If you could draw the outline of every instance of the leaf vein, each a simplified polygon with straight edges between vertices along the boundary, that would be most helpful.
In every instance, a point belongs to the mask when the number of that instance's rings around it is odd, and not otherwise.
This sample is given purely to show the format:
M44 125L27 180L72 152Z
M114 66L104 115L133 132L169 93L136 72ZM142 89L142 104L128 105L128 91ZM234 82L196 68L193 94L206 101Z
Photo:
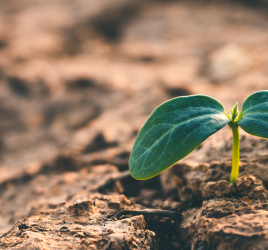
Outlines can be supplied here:
M207 115L202 115L192 118L186 120L174 125L173 127L166 132L154 143L148 148L147 149L147 150L140 155L134 162L136 162L149 150L161 139L172 130L176 127L184 123L190 121L188 120L193 120L198 118L214 115L216 114L205 114ZM137 148L141 145L139 144L143 141L140 141L138 145L135 147ZM144 135L144 139L145 137L145 136L152 128ZM223 114L221 113L216 113L219 114ZM159 125L154 125L157 126Z

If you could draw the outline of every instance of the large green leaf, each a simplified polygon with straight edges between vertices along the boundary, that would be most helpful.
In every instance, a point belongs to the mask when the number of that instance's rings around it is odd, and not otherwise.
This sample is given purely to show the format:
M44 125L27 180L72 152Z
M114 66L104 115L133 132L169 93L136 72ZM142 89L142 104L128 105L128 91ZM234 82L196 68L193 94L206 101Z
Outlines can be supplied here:
M133 177L137 179L148 179L160 173L190 153L196 148L208 137L226 125L230 121L225 114L223 106L217 101L210 97L202 95L194 95L186 97L178 97L170 100L162 104L155 109L142 128L139 133L136 140L131 153L129 162L130 172Z
M268 139L268 91L264 90L265 91L260 91L253 94L248 97L243 103L241 112L238 118L238 123L240 127L245 131L250 134Z

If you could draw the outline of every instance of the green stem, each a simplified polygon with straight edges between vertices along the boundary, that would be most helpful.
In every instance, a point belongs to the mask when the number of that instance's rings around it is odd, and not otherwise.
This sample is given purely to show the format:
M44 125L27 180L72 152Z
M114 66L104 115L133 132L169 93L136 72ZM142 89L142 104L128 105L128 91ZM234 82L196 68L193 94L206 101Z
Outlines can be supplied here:
M236 184L236 180L238 176L239 172L239 134L238 125L236 124L232 124L231 129L232 129L233 137L233 142L232 159L232 169L231 174L230 181L232 184Z

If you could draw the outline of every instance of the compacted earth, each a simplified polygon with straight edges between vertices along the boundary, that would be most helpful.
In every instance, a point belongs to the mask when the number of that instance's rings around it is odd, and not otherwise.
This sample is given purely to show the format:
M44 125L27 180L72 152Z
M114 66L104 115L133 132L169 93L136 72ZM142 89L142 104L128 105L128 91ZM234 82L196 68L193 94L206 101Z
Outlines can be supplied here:
M0 0L0 205L0 249L28 250L59 249L164 249L204 250L209 249L268 249L268 141L247 134L240 129L241 154L240 159L240 173L236 185L230 184L229 179L231 169L232 135L228 126L210 137L191 154L161 174L149 180L137 181L130 176L128 169L128 159L139 129L156 106L170 98L195 94L209 95L220 101L228 113L237 100L240 108L247 96L254 92L268 88L268 21L266 1L202 1L80 0L73 1L69 0ZM16 223L16 227L8 231Z

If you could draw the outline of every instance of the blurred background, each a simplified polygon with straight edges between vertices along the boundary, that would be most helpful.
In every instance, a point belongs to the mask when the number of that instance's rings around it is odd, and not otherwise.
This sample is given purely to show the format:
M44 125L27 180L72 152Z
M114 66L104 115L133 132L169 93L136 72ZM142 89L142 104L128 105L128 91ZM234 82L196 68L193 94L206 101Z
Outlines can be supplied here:
M86 166L108 163L116 166L119 172L128 169L127 160L138 131L148 116L157 105L173 97L192 94L205 94L213 97L222 102L227 111L238 101L240 105L250 93L267 88L268 80L268 3L264 1L222 1L218 0L186 1L101 0L19 0L0 0L0 181L2 196L0 212L0 228L4 229L22 216L28 216L32 210L40 208L47 200L38 203L36 198L45 192L39 189L33 194L28 182L38 175L44 175L56 169L59 174L66 171L76 171ZM21 198L14 208L14 200L23 186L25 194L32 195ZM67 199L60 195L53 204Z

